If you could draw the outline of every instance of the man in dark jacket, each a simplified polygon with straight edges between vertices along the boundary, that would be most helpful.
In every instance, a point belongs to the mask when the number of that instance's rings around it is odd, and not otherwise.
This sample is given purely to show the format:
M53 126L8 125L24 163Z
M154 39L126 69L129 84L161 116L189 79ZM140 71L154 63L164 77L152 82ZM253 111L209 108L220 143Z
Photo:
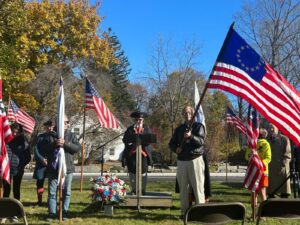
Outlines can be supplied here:
M191 186L193 190L195 197L196 204L203 203L205 202L204 191L204 171L205 167L203 159L204 147L205 132L204 127L201 123L194 122L191 130L187 130L191 121L194 111L192 107L188 106L183 109L182 114L184 116L185 122L175 129L174 133L169 143L170 149L177 154L177 178L180 192L181 212L183 216L189 206L188 193Z
M65 127L65 133L64 138L56 139L48 144L47 151L47 164L48 186L48 203L49 217L47 220L51 222L55 217L56 213L56 209L58 182L58 177L57 156L57 148L61 146L64 148L65 153L65 157L67 172L64 183L63 188L63 220L67 220L67 213L69 208L71 195L71 185L73 176L73 172L75 172L75 168L73 162L73 155L81 150L81 146L77 139L76 135L69 130L69 121L66 115L64 119Z
M124 134L123 141L125 145L125 148L122 155L122 164L123 166L127 165L132 191L135 195L136 191L136 147L137 149L136 136L139 135L146 134L150 134L151 132L150 128L144 125L144 118L146 114L142 112L136 111L131 114L131 117L135 119L134 125L128 127ZM142 193L144 196L146 192L147 176L148 165L152 165L151 150L150 143L146 143L143 140L141 144L142 164Z
M38 181L36 181L38 205L42 205L42 198L44 190L44 182L46 177L47 157L47 148L45 148L49 143L54 142L54 141L56 137L56 133L53 131L54 127L53 121L49 120L45 122L44 123L45 132L38 135L37 140L37 142L34 148L34 154L36 163L34 173L32 177Z

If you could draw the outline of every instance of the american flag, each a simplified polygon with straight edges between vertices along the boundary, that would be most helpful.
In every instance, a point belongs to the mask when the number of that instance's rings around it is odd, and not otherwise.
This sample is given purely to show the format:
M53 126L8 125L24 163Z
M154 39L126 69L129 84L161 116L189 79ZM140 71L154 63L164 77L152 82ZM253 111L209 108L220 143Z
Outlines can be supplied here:
M24 131L25 131L31 134L33 132L35 125L35 120L30 116L23 110L19 108L15 102L11 99L9 100L8 115L8 119L11 121L19 123L23 127Z
M247 135L246 133L248 146L251 149L256 150L257 145L257 141L259 134L259 117L256 109L255 109L249 104L248 110L247 123L247 127L246 125L247 131Z
M86 108L95 110L101 125L104 128L118 128L118 122L117 120L107 107L102 99L92 84L87 78L86 80L85 100L85 104Z
M298 146L300 145L300 93L290 84L276 71L260 57L260 56L231 26L209 79L208 88L216 88L224 90L243 98L254 107L270 122L277 126L281 132L287 136Z
M234 126L235 127L244 134L247 135L247 129L243 122L242 121L233 111L229 106L227 106L226 113L226 122L229 124Z
M256 109L255 109L249 104L248 110L247 123L247 139L248 147L253 150L252 156L250 157L247 170L245 176L244 183L245 187L252 191L253 192L260 190L262 186L264 178L265 165L264 164L258 155L256 151L257 147L257 141L259 134L259 116Z
M243 184L244 186L253 192L256 192L260 190L262 186L265 175L264 174L265 168L266 170L265 166L262 161L258 155L256 151L251 155L249 161Z
M10 142L13 138L10 127L10 125L6 116L1 116L0 119L0 145L1 153L0 157L1 169L1 175L2 179L8 181L6 182L10 183L10 167L9 160L6 148L6 143Z
M11 131L9 122L6 116L4 105L2 101L2 81L0 78L0 145L1 155L0 153L1 175L2 179L7 181L10 185L10 166L7 152L6 147L6 143L10 142L13 138Z

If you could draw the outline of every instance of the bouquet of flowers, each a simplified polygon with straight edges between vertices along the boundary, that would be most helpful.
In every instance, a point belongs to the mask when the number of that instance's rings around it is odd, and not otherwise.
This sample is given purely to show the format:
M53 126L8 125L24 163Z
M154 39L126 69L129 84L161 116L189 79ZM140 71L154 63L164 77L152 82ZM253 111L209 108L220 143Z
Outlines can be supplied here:
M97 201L102 202L103 206L105 203L106 205L113 204L118 204L119 202L123 202L126 196L126 189L128 189L128 187L123 180L122 180L118 178L114 175L104 175L94 179L96 178L91 178L91 182L93 183L92 190L92 201Z

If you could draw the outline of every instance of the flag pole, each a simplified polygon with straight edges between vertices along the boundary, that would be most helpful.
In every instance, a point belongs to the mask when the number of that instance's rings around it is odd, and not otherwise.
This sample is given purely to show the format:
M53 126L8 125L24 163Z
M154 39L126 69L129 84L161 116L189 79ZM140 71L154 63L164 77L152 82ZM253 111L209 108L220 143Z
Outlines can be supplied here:
M61 224L62 222L63 204L62 199L63 201L63 192L62 188L64 179L65 179L66 171L65 159L64 148L60 145L58 152L59 150L58 163L58 173L59 203L59 220ZM56 120L57 126L57 130L58 138L64 138L65 128L64 126L65 110L64 94L63 87L63 80L61 76L60 81L60 85L58 101L57 122Z
M3 198L3 181L1 176L0 181L0 198Z
M226 166L225 172L226 176L226 185L228 182L228 159L229 145L230 136L229 131L229 126L227 123L227 142L226 157L226 162L225 166Z
M256 219L256 191L252 192L251 191L251 195L252 207L252 218L254 222Z
M202 103L204 97L208 88L208 85L210 81L212 72L214 70L214 66L211 71L210 75L205 85L204 89L202 93L199 101L195 109L193 116L189 125L188 128L189 132L191 129L193 124L198 111ZM217 62L218 59L222 54L224 50L225 44L226 43L229 36L232 31L234 26L234 22L233 22L230 27L227 33L226 37L224 41L221 49L218 55L216 62Z
M3 191L4 193L3 188L3 180L1 175L0 180L0 198L3 198ZM0 89L1 88L0 90L1 92L0 91L1 97L2 98L2 81L2 77L0 76L1 85ZM10 95L9 98L10 100ZM2 155L2 152L1 153Z
M85 159L84 154L85 147L84 143L85 137L85 129L86 113L86 109L85 100L84 103L84 110L83 123L83 127L82 142L82 149L81 153L82 157L81 162L81 172L80 187L80 192L82 192L83 186L83 175L84 159ZM85 77L85 81L86 83L86 79Z
M62 176L60 176L59 185L59 220L61 224L62 222Z

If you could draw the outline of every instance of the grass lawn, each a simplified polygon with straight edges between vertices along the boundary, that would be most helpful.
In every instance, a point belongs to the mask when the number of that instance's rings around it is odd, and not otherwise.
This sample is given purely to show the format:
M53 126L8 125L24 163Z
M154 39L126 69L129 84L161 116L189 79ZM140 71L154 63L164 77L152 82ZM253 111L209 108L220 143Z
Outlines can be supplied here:
M159 208L142 208L139 214L135 208L114 208L114 217L105 217L97 204L92 204L89 196L91 184L88 177L85 179L83 192L80 192L79 186L80 188L79 180L73 180L73 185L71 202L69 215L70 219L67 221L63 221L63 224L82 224L86 225L91 224L104 224L108 225L115 224L120 225L124 224L128 225L141 224L156 224L169 225L184 224L179 218L180 212L179 195L174 193L175 186L175 182L152 182L148 184L147 191L173 192L173 207L169 209ZM247 209L246 224L256 224L250 220L251 209L250 206L250 192L243 188L241 183L224 183L212 182L212 191L213 195L210 199L211 202L238 201L244 203ZM42 206L36 206L36 195L35 180L30 180L22 182L21 200L24 205L29 224L40 224L38 225L49 224L45 220L47 216L47 207L46 203ZM261 223L271 225L283 224L287 225L292 224L300 224L300 221L286 220L282 221L274 219L266 219L268 221ZM58 219L51 224L59 224ZM43 195L46 202L47 193ZM240 224L238 221L231 224Z

